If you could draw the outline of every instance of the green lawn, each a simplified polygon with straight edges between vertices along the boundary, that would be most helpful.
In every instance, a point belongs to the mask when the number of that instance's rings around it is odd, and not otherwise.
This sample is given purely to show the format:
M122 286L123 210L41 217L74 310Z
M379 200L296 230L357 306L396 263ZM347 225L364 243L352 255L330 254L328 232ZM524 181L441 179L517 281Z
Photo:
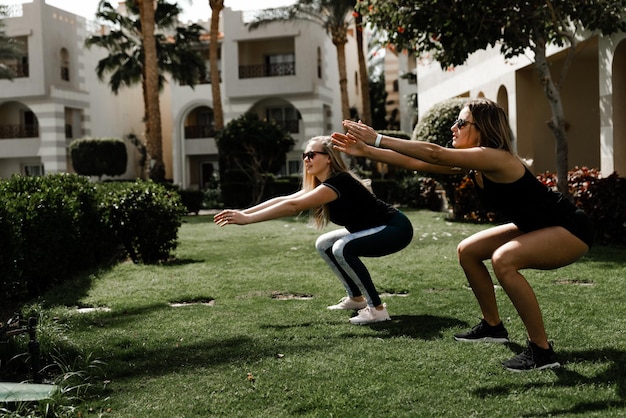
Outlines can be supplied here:
M625 248L596 247L578 263L555 271L526 271L542 306L549 337L565 366L555 371L510 373L499 365L524 347L525 335L522 323L502 290L497 290L501 312L513 343L509 345L455 343L453 334L476 324L481 313L456 260L456 244L463 238L487 226L447 222L442 214L425 211L408 211L416 236L408 248L391 256L365 260L393 320L369 326L350 325L351 312L326 310L346 293L316 253L313 244L320 232L306 227L306 217L279 220L247 226L215 227L210 216L187 217L181 229L174 261L164 266L145 266L122 263L72 283L48 295L41 304L44 318L53 319L67 349L104 362L72 416L137 417L279 417L283 416L348 417L447 417L626 416L626 305L624 301L626 277ZM106 311L78 314L76 307L110 308Z

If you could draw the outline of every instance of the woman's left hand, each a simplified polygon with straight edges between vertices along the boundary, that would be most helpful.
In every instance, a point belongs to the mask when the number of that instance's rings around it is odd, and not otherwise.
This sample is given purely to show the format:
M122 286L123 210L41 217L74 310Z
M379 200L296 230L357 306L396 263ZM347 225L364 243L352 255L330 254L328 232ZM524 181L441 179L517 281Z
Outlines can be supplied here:
M245 224L245 219L246 215L238 210L227 209L220 212L214 216L214 223L221 227L230 224L236 224L241 225Z
M363 142L369 145L373 145L376 139L377 135L376 131L374 129L360 121L356 122L348 120L344 120L343 123L344 128L347 130L346 134L349 139L355 139Z

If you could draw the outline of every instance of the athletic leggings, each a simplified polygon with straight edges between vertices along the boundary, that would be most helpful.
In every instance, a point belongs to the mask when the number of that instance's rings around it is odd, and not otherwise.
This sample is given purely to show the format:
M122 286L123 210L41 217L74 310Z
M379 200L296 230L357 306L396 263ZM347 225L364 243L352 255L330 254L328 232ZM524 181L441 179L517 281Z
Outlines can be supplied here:
M322 235L316 240L316 249L345 287L349 297L364 295L367 300L368 306L375 307L382 303L373 283L369 272L358 257L378 257L391 254L404 248L411 242L413 235L413 228L408 218L403 213L398 212L384 225L351 233L345 228L329 232Z

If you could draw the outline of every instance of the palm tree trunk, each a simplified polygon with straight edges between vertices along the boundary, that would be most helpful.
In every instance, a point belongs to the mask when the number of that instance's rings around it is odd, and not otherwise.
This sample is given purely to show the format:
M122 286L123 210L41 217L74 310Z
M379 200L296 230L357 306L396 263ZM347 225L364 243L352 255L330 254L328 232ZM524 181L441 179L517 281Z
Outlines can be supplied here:
M221 98L220 79L220 74L218 66L219 26L220 13L224 8L224 0L208 0L212 11L211 17L210 32L209 59L211 85L212 93L214 118L216 131L221 131L224 127L224 118Z
M372 116L369 92L369 77L363 48L364 44L363 37L363 23L361 13L356 13L355 18L357 49L359 68L360 88L362 100L362 111L361 120L367 125L372 126Z
M162 134L159 95L159 74L155 33L155 23L154 0L138 0L139 6L145 57L144 58L145 90L144 99L146 123L146 142L149 159L147 165L149 172L149 177L156 181L163 181L165 178L165 169L163 161L162 146Z
M345 52L345 47L347 40L346 28L342 31L334 30L332 34L332 42L336 47L338 66L340 91L342 114L342 118L345 120L350 119L350 112L349 99L347 87L347 76Z

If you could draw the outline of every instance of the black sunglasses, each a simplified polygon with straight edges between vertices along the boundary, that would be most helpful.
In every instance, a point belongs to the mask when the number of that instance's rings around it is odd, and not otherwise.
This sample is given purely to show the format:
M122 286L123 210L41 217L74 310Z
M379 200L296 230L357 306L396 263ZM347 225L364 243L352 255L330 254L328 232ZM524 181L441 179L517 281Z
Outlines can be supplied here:
M462 129L466 124L475 125L475 123L462 119L458 119L453 123L452 127L454 127L456 125L458 129Z
M303 160L309 158L307 159L312 160L315 156L317 154L329 154L326 152L314 151L310 151L302 154L302 158Z

